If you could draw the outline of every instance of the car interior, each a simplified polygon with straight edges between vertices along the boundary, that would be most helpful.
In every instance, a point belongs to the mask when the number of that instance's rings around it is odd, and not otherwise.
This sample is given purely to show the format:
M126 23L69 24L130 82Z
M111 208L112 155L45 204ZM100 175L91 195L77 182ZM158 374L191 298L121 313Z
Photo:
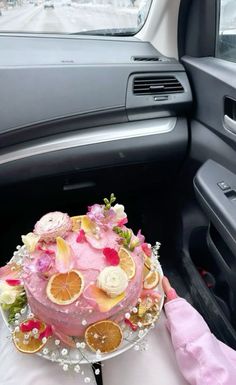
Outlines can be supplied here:
M236 3L232 0L154 0L142 11L141 2L130 2L137 8L139 29L98 29L68 33L17 31L6 30L1 26L4 10L0 22L0 119L1 267L11 258L16 246L21 243L21 235L31 231L35 222L46 212L56 210L75 215L85 212L88 206L114 193L129 215L129 226L138 231L140 227L150 243L161 242L160 262L164 271L179 294L188 300L202 315L217 338L236 350L236 75ZM54 9L44 9L43 4L31 5L34 13L42 6L42 12L56 12L57 7L54 1Z

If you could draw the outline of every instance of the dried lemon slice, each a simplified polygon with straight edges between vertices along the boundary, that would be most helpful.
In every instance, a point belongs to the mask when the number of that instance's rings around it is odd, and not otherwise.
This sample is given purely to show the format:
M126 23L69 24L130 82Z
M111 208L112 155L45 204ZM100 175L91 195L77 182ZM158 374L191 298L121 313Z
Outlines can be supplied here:
M159 278L159 273L156 271L150 271L146 276L144 279L144 281L143 285L144 289L152 289L156 287L158 285L160 277Z
M151 325L151 324L157 320L160 311L158 301L149 297L145 297L142 301L138 306L138 312L136 313L131 313L130 320L135 326L141 323L143 327Z
M144 280L149 273L150 273L152 265L152 261L151 258L147 257L146 255L144 258L143 274L143 275Z
M76 270L72 270L66 273L60 273L52 275L47 285L46 292L49 299L53 302L60 305L65 305L73 303L81 294L83 290L84 286L84 280L82 274Z
M85 338L86 342L90 349L94 351L98 351L98 350L102 353L108 353L113 351L117 349L121 343L123 338L121 329L118 324L112 321L108 320L103 320L105 321L100 321L92 325L87 328L85 334Z
M14 344L18 351L29 354L35 353L39 351L46 343L47 342L42 342L42 340L38 338L37 339L33 336L35 335L30 335L30 333L25 333L20 330L18 331L13 331L12 336ZM39 331L43 331L45 329L45 325L42 321ZM26 340L26 334L28 338Z
M119 252L118 253L120 260L119 266L125 271L129 279L132 279L135 275L136 268L135 263L129 251L124 248L120 248Z

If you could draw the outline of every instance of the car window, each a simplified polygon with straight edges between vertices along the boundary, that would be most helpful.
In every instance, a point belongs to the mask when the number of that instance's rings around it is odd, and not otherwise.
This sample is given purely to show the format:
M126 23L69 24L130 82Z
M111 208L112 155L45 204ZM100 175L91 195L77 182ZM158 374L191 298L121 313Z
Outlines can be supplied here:
M236 0L220 0L219 19L219 24L217 36L216 52L216 56L226 60L236 62Z
M147 17L152 0L19 0L0 0L0 32L57 33L80 33L100 35L132 35L138 32L142 27Z

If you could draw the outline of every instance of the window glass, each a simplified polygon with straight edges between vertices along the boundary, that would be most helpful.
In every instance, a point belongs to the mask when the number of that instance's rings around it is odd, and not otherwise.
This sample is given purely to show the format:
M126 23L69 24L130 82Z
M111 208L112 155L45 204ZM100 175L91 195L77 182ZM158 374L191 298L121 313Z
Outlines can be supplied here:
M0 32L47 33L80 33L102 35L132 35L138 32L144 24L150 8L152 0L0 0Z
M216 56L226 60L232 61L236 62L236 0L221 0L220 3L219 31L218 33L216 51Z

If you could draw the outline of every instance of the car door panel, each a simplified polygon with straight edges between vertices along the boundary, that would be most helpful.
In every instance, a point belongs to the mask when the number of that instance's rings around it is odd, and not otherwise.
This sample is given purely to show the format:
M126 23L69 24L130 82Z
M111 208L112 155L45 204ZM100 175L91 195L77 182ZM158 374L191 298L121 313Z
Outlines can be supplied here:
M178 259L181 273L185 278L194 304L204 317L213 333L221 340L234 348L236 347L235 298L236 289L234 281L236 271L234 241L236 235L233 230L235 227L233 191L227 197L217 184L230 176L230 183L234 186L233 180L236 173L236 136L234 132L236 88L235 76L236 72L236 64L219 58L218 41L222 39L219 27L220 0L209 0L202 2L196 1L182 0L179 18L179 48L182 62L188 75L192 90L194 103L189 120L190 138L189 156L184 168L179 186L180 202L180 215L177 248L180 254Z

